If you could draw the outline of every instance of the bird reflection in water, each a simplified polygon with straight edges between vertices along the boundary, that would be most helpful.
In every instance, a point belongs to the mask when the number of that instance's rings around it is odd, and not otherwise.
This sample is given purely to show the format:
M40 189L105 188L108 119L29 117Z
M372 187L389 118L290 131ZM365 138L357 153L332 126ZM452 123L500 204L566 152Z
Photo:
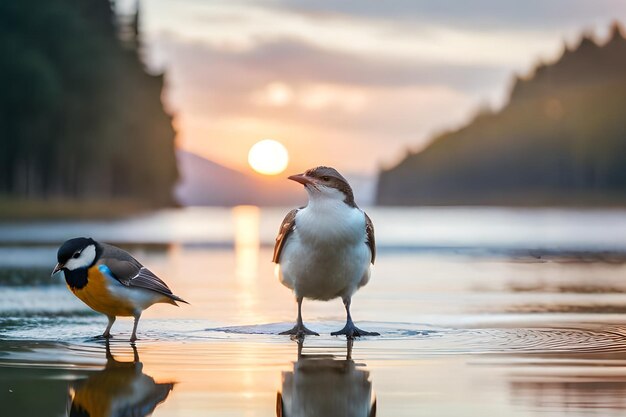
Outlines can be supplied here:
M328 354L324 355L302 354L303 341L298 342L298 359L293 366L293 371L282 372L282 393L278 392L277 396L276 411L277 417L299 417L310 416L341 417L376 417L376 401L373 394L369 371L365 368L365 364L357 364L351 359L352 341L348 340L345 360Z
M89 377L75 387L69 387L71 403L69 416L110 417L119 417L126 416L141 417L150 415L158 405L166 400L175 383L156 383L154 379L142 372L143 365L140 361L136 347L132 345L134 360L130 362L117 361L111 353L108 340L106 346L106 356L107 362L105 368Z

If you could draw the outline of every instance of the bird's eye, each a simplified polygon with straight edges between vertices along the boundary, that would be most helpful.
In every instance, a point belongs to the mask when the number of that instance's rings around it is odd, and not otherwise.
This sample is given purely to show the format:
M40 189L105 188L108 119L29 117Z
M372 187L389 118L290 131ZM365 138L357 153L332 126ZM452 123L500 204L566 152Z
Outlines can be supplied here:
M72 258L78 258L80 256L80 252L77 252L73 254Z
M328 182L330 179L331 178L327 176L323 176L322 179L323 181Z

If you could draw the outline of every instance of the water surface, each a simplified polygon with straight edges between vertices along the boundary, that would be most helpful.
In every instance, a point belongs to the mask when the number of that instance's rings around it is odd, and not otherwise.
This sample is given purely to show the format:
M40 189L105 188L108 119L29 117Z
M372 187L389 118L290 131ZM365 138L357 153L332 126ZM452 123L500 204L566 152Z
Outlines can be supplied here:
M377 209L369 211L376 225L379 254L370 284L355 295L352 314L360 327L380 332L381 337L358 340L352 346L329 333L344 326L342 302L304 302L304 319L321 336L307 338L302 346L277 333L291 327L296 305L290 292L275 280L271 261L272 240L285 210L240 207L233 209L188 209L168 211L112 222L48 222L0 224L0 402L5 416L113 415L198 416L273 416L279 407L286 415L333 415L428 416L609 416L626 414L626 263L626 211L581 211L481 209ZM147 311L141 321L136 349L127 342L133 324L129 320L117 320L111 344L93 338L106 326L106 319L88 309L70 294L60 279L50 279L57 243L78 234L123 245L168 282L175 292L192 302L189 306L156 305Z

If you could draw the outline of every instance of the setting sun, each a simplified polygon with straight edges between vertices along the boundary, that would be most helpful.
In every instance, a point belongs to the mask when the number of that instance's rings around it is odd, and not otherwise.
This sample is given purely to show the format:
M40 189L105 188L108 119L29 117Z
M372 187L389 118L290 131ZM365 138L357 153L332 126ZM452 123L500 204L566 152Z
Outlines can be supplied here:
M250 149L248 156L249 165L258 173L266 175L275 175L284 171L288 164L289 158L287 149L280 143L274 140L266 139L254 144Z

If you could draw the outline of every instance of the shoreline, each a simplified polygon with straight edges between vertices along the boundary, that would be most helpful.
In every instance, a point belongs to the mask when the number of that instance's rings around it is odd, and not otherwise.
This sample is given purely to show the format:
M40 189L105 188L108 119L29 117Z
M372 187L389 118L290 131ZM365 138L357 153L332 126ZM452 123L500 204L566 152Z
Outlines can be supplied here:
M157 206L148 204L139 200L125 199L92 199L80 200L58 199L22 199L0 198L0 221L16 221L57 220L98 220L117 219L141 214L159 209L176 207L176 205L164 206Z

